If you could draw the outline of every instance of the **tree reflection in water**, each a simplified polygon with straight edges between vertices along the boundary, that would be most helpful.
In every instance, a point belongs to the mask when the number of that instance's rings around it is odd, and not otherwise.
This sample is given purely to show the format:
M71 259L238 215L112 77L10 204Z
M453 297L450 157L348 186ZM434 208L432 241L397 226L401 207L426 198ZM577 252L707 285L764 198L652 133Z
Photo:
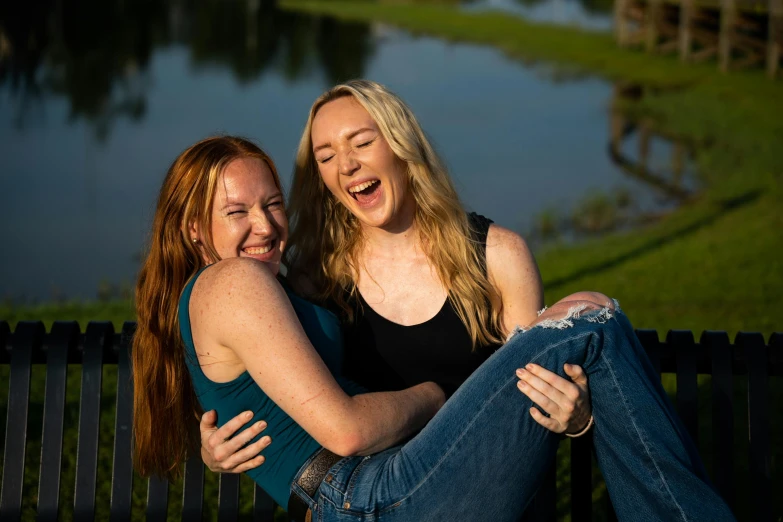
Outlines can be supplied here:
M255 81L271 68L278 70L287 80L296 81L322 68L326 86L354 77L362 76L365 65L374 52L370 26L279 10L273 0L220 1L154 0L87 0L79 2L41 0L30 2L4 2L0 7L0 88L8 88L15 107L14 124L22 129L32 108L50 96L64 96L69 102L69 122L83 118L90 122L98 139L104 141L118 118L141 120L146 114L146 97L151 84L148 71L154 51L173 45L189 48L192 63L197 67L214 64L228 68L239 82Z

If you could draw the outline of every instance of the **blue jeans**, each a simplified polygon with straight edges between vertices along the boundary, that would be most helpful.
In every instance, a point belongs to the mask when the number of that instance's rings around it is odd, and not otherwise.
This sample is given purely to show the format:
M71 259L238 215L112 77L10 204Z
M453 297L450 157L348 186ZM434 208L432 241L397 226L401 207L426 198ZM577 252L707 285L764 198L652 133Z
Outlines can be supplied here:
M371 456L344 458L331 468L314 498L307 497L295 483L292 487L313 508L313 521L381 521L385 522L436 521L517 521L538 489L540 480L554 457L560 437L538 425L528 413L531 401L517 389L515 371L531 361L564 376L563 363L580 364L588 375L595 423L593 438L598 461L619 520L735 520L730 511L710 485L695 448L673 408L631 326L620 310L592 311L559 326L567 329L538 327L516 334L472 375L419 434L405 444Z

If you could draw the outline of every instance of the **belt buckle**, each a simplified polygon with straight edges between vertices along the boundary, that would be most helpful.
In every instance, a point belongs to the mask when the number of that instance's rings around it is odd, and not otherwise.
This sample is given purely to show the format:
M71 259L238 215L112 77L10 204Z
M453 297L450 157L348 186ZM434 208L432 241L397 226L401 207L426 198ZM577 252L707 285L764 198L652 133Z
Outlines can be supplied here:
M335 454L324 448L322 448L302 473L296 482L305 494L312 498L315 494L320 484L328 474L329 469L338 461L344 457ZM292 490L289 500L289 522L312 522L312 510L307 502Z

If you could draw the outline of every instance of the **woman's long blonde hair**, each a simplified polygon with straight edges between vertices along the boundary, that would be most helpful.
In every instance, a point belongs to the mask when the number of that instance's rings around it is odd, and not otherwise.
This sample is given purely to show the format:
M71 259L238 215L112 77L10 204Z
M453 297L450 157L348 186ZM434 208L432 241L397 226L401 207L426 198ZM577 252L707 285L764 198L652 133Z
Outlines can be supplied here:
M416 204L415 221L421 245L448 291L449 299L469 333L475 346L502 342L501 308L500 300L487 275L484 256L480 252L482 246L473 241L467 216L446 169L434 151L409 107L398 97L381 85L367 80L353 80L329 90L318 98L311 108L298 150L289 206L292 231L286 256L288 269L307 273L316 287L316 298L332 300L350 320L355 316L349 300L355 298L362 238L359 222L348 209L336 200L322 182L314 155L311 133L314 116L325 103L350 95L368 111L396 156L407 164L410 190Z
M185 284L205 264L204 255L213 263L220 259L214 247L211 232L211 210L220 176L227 165L235 159L248 157L261 159L268 165L279 189L280 183L273 161L258 146L243 138L223 136L205 139L182 152L170 167L160 192L150 238L149 250L139 275L136 287L135 303L138 321L131 353L134 385L133 426L135 442L134 465L142 476L153 474L169 478L177 477L188 452L198 447L197 423L201 410L195 395L185 361L184 345L180 333L178 315L178 301ZM196 224L201 236L199 244L193 243L189 229L191 224Z

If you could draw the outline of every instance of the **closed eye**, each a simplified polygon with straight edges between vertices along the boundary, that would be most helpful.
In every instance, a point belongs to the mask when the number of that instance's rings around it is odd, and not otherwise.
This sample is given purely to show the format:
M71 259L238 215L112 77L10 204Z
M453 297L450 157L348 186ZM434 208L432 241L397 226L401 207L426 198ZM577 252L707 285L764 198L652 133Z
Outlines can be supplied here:
M333 156L329 156L329 157L322 158L317 160L319 163L324 164L326 163L333 158Z
M366 142L360 143L362 144L357 145L357 148L362 148L366 147L371 144L374 140L375 139L373 139Z

